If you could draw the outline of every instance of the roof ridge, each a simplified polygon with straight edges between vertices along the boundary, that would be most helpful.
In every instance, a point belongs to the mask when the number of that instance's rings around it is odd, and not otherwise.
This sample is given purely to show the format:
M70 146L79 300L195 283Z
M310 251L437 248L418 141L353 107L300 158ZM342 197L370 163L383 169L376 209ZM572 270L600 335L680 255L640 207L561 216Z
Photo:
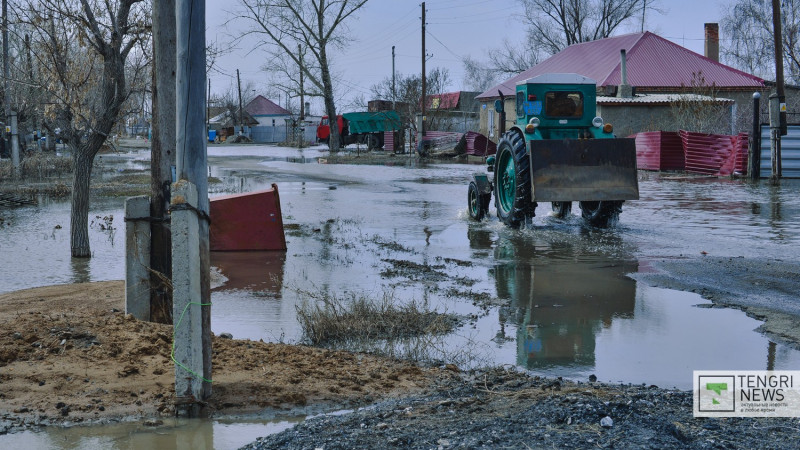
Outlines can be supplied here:
M706 61L711 63L724 69L763 83L765 80L757 76L745 72L725 64L693 51L663 37L648 31L648 33L656 38L669 44L686 53L689 53L698 56Z
M622 35L605 38L608 39L626 37L633 35L640 35L629 49L626 49L626 54L630 54L638 47L640 43L648 33L653 34L648 31L643 32L635 33L629 33ZM615 73L619 70L621 72L621 60L619 60L606 75L602 80L598 80L599 84L605 85L608 79Z

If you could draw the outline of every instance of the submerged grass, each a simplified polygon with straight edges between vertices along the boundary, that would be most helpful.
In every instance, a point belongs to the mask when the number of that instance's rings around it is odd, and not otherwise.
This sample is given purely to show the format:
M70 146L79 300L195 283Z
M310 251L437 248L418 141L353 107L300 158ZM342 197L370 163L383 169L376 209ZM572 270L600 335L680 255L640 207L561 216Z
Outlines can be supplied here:
M358 352L365 352L392 358L408 360L427 365L453 364L457 366L473 366L485 358L477 354L475 341L455 336L454 332L463 322L463 317L430 309L426 302L413 301L400 303L391 293L385 293L377 299L361 295L352 295L343 298L328 294L315 294L301 291L306 300L296 307L298 319L306 342L316 346ZM454 337L462 341L463 345L454 346L451 341Z
M314 345L321 346L356 340L382 340L407 338L420 335L441 334L452 332L459 320L456 316L430 310L428 305L415 300L401 305L391 294L386 293L380 298L376 299L353 295L348 298L342 298L331 295L316 295L314 302L305 301L297 307L298 318L305 337Z
M73 162L71 157L67 156L57 156L56 154L45 152L26 152L20 162L19 172L22 179L40 179L52 177L58 177L71 174L73 169ZM10 159L3 159L0 163L0 180L13 178L13 167Z

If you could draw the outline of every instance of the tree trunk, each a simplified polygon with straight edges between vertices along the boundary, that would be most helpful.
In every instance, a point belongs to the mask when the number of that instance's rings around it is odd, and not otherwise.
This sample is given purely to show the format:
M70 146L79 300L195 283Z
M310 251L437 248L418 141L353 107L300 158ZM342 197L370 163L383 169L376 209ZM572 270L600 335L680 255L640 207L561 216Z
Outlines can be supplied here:
M333 92L333 86L329 69L328 64L326 51L324 43L320 46L319 57L322 73L323 93L325 101L326 112L329 118L330 130L329 149L332 151L338 151L340 148L340 135L338 127L338 120L335 107Z
M71 144L72 157L74 165L73 174L73 184L71 202L71 226L70 230L71 244L71 253L73 257L87 258L91 256L88 228L90 181L94 154L87 152L85 148L78 148Z
M172 277L171 230L168 222L160 220L166 218L170 200L171 168L175 163L176 127L176 116L175 112L176 100L175 86L176 59L175 0L155 0L153 7L153 45L154 59L152 105L153 114L151 152L151 197L150 210L151 216L159 220L151 222L151 240L150 313L151 321L159 323L172 323L172 293L168 283Z

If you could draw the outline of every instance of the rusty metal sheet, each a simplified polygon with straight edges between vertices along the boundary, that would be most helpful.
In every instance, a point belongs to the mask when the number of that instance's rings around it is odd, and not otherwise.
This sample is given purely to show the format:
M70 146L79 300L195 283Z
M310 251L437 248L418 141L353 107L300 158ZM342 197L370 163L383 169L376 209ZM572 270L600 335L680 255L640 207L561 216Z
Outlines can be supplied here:
M535 140L529 142L529 149L532 178L532 193L533 201L586 201L631 200L639 198L635 140L627 138L614 139L566 140Z
M634 135L636 144L637 160L638 169L643 170L685 170L685 164L684 154L681 139L677 132L673 132L655 131L656 132L641 132Z

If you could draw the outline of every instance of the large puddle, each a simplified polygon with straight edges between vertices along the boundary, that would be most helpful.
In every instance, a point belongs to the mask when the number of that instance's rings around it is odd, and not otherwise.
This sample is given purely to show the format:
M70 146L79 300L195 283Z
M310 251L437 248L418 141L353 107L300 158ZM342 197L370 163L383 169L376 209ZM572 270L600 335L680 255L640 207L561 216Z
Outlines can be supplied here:
M259 437L280 432L303 420L303 417L279 419L270 421L254 420L213 420L191 419L165 419L163 424L156 427L149 427L137 422L121 423L93 427L79 426L68 428L49 428L42 432L31 431L0 436L0 445L7 449L90 450L154 449L163 450L193 450L210 449L223 450L236 449L254 441Z
M482 166L451 164L376 166L315 164L308 162L322 154L317 148L302 151L253 146L210 149L211 174L222 181L211 186L212 195L261 189L278 182L289 251L212 255L212 263L228 280L212 292L212 332L231 332L235 338L293 343L301 338L295 308L308 292L380 296L388 291L398 298L425 300L436 308L475 318L447 340L451 352L469 356L463 365L512 364L538 374L586 380L593 373L600 381L655 384L662 387L691 388L691 370L799 369L800 352L769 340L756 330L761 324L738 310L715 308L696 294L650 287L625 275L650 270L648 261L657 258L679 258L704 252L717 256L761 256L796 261L800 232L800 184L787 180L779 187L713 179L678 179L642 174L641 200L626 203L617 227L603 231L585 229L577 214L565 220L554 219L540 207L532 230L510 231L493 218L475 224L466 217L466 187L472 173L483 170ZM0 209L0 293L49 284L124 279L122 200L94 200L92 206L93 227L89 230L94 258L75 261L69 257L69 202L47 201L36 207ZM141 435L143 445L161 448L182 448L181 431L196 425L175 422L163 431L152 432L126 425L100 432L53 430L24 442L51 448L114 448L114 435L127 441ZM201 436L215 448L229 448L222 435L248 435L247 422L228 423L206 421ZM425 264L450 275L441 282L386 272L394 260ZM131 168L147 157L142 152L105 163ZM468 299L477 295L504 306L485 309ZM21 436L0 436L0 447L7 447ZM104 217L113 216L114 231L100 226ZM266 434L269 426L260 421L258 435Z

